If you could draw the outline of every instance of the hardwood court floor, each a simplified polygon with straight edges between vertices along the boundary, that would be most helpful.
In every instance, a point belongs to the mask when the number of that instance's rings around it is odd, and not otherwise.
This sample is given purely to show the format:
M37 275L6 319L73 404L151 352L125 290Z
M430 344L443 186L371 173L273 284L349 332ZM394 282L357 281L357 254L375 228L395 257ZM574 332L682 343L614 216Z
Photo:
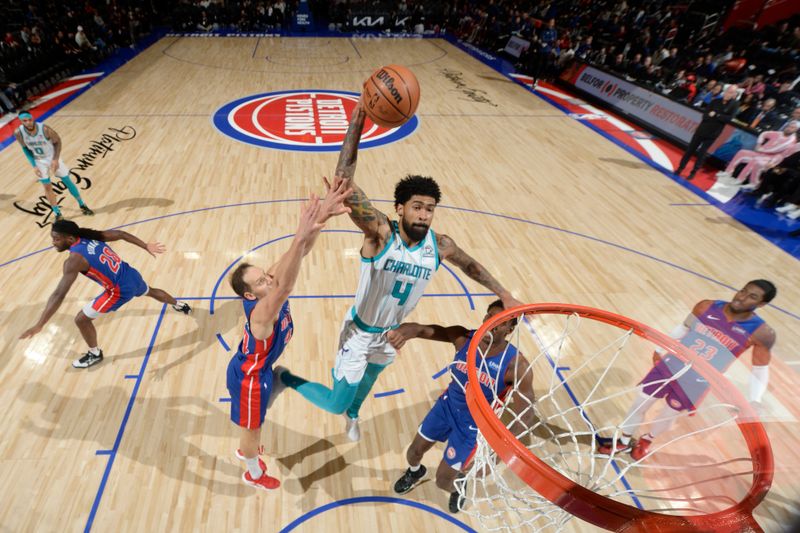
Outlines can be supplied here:
M88 371L75 371L69 363L85 349L72 317L99 289L81 278L46 328L34 340L17 341L19 334L35 322L60 276L64 256L53 251L41 218L13 208L12 201L31 207L42 192L16 145L0 152L6 235L0 270L3 356L0 360L0 422L5 437L0 441L0 531L277 531L323 505L351 498L392 496L391 486L405 467L404 452L425 413L447 381L430 378L453 357L448 346L412 342L380 380L373 392L405 391L365 402L362 442L351 444L343 434L343 419L311 408L291 391L284 392L270 411L264 433L269 469L284 482L280 491L256 494L239 481L242 467L233 456L238 434L228 419L224 371L242 326L241 308L222 276L246 251L295 231L299 199L322 189L321 178L334 170L338 154L267 150L232 140L213 128L211 115L226 103L252 94L291 89L358 91L362 80L378 65L395 62L410 66L422 84L418 131L399 142L361 152L355 179L387 214L395 182L407 172L436 177L444 194L433 228L454 238L523 301L561 301L601 307L669 331L700 298L730 299L735 288L754 278L770 278L778 287L778 298L760 313L779 333L771 373L769 408L780 415L767 424L778 465L772 492L755 514L765 530L778 531L796 512L800 496L796 392L800 330L800 269L796 260L711 206L671 207L697 201L693 194L443 40L163 38L47 120L63 139L63 158L71 168L105 134L116 136L111 149L80 173L92 181L84 196L98 215L80 217L71 198L64 199L65 213L83 225L100 229L121 226L145 240L162 240L170 251L155 260L138 248L119 242L113 247L154 286L193 300L194 315L185 317L141 298L96 323L106 361ZM281 362L309 377L328 383L340 323L356 287L360 239L348 218L338 218L323 236L304 264L292 305L296 333ZM295 531L456 531L458 526L421 508L371 502L333 507L299 525ZM475 296L473 311L460 282L475 294L485 291L457 271L441 270L411 318L419 322L479 325L490 297ZM446 496L429 481L403 498L446 514ZM649 366L647 353L613 374L622 386L640 378ZM255 250L247 260L267 265L288 246L283 240ZM438 446L424 460L433 469L442 456ZM478 525L463 513L455 517L474 528ZM594 530L574 521L571 531Z

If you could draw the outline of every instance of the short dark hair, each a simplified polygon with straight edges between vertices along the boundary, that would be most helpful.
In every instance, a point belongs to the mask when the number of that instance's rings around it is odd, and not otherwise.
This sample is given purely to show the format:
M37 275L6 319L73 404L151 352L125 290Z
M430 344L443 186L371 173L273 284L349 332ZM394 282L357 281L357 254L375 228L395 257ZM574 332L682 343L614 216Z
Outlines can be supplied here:
M487 309L487 313L493 308L500 308L501 310L505 310L505 307L501 299L496 299L488 305ZM511 322L515 328L518 323L518 317L514 317Z
M245 262L238 265L229 278L230 284L236 294L243 298L245 297L245 292L252 292L251 287L244 281L243 277L246 270L253 265Z
M441 199L441 192L439 186L433 178L427 176L415 175L407 175L396 184L394 197L395 199L395 205L399 205L404 204L411 199L412 196L419 195L433 197L437 205Z
M763 302L768 303L772 301L777 294L777 290L775 286L772 282L762 279L758 279L756 280L752 280L747 283L748 285L752 284L762 289L764 292Z

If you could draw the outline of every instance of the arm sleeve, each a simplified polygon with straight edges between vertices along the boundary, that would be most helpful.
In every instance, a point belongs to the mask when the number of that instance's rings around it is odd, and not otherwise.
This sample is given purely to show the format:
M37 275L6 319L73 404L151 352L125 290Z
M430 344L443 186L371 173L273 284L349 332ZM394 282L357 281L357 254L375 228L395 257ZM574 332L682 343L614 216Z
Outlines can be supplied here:
M749 381L749 391L748 400L751 402L760 402L765 392L766 392L769 378L769 365L757 366L753 365Z

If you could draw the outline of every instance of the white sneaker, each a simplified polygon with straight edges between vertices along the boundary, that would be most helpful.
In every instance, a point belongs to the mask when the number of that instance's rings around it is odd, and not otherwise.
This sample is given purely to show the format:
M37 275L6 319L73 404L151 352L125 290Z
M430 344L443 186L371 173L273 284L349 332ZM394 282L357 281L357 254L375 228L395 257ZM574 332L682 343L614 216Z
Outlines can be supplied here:
M798 206L794 204L788 203L776 208L775 211L779 213L787 213L794 210L798 208Z
M350 441L355 442L359 441L361 437L358 418L350 418L345 412L344 416L346 419L346 432L347 436Z
M796 220L800 217L800 206L793 211L788 212L786 215L789 219Z

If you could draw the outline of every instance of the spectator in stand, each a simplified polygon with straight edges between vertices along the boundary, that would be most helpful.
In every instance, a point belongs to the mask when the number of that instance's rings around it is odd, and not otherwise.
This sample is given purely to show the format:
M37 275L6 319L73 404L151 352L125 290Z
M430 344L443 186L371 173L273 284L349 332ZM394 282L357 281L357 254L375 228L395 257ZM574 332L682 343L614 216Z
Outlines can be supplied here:
M703 88L702 88L691 102L693 106L698 107L702 107L712 100L709 98L713 93L714 89L720 84L714 79L710 79Z
M776 166L768 170L764 173L761 185L756 190L746 193L758 196L757 204L767 208L774 208L785 202L792 205L781 210L791 211L796 208L793 204L800 203L792 201L796 199L800 200L800 195L796 194L800 191L800 151L797 151L787 157Z
M84 31L83 27L79 25L76 32L75 36L75 40L76 44L80 50L84 51L91 50L98 50L89 40Z
M749 150L745 149L739 150L724 170L716 174L718 179L743 185L749 178L751 184L742 188L753 190L757 188L761 181L760 176L763 171L776 165L797 149L797 133L800 123L793 122L781 131L765 131L759 135L755 150ZM745 164L744 169L739 173L738 178L734 178L733 173L740 164Z
M664 71L675 72L679 69L680 64L680 60L678 57L678 47L673 47L669 49L669 54L667 58L663 59L659 65Z
M782 82L780 85L775 98L779 109L789 109L797 106L800 101L800 96L791 89L791 82Z
M773 98L768 98L759 106L752 106L737 115L735 122L754 130L763 131L775 129L779 120L779 116L776 111L776 100ZM752 99L753 93L747 95Z
M635 79L639 77L641 73L644 69L642 62L642 53L635 53L632 58L628 64L625 73L629 76Z
M672 88L669 95L679 101L686 103L690 102L694 99L697 92L696 81L696 76L692 73L686 74L684 70L680 70L673 81L670 85Z
M763 98L766 89L766 85L764 82L764 78L763 74L757 74L756 76L745 81L744 89L745 94L753 94L759 99Z
M627 64L625 60L624 54L620 53L616 53L612 61L606 66L611 70L618 73L624 73L627 68Z
M723 97L712 101L704 110L703 118L695 131L675 173L680 176L693 154L697 153L697 158L692 170L686 179L691 181L702 166L707 154L707 150L720 134L725 126L736 114L738 110L738 103L736 99L739 87L735 84L730 84L723 93Z
M796 107L791 113L788 118L782 119L779 118L778 124L779 124L777 129L783 129L788 126L790 122L796 121L800 121L800 107Z

